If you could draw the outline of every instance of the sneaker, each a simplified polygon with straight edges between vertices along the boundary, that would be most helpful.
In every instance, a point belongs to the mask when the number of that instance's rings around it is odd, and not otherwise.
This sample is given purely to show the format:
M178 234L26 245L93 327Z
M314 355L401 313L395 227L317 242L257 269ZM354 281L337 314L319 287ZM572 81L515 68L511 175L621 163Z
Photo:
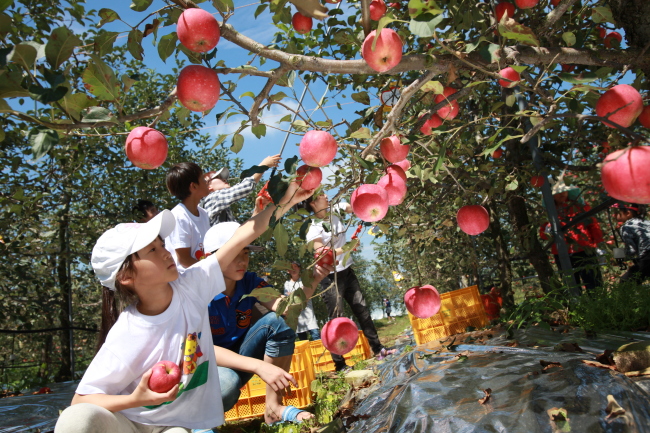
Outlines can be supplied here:
M343 371L347 371L351 370L351 367L349 366L344 362L342 363L335 363L335 371L338 372Z
M399 351L396 349L386 349L384 346L378 354L374 355L377 360L382 360L386 357L393 354L397 353Z

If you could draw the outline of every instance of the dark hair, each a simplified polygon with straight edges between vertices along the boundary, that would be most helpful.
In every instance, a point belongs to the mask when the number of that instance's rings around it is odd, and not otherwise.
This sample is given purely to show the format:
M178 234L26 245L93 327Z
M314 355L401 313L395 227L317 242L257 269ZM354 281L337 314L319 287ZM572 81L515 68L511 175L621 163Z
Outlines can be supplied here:
M613 212L622 212L626 211L631 213L633 218L639 218L644 212L644 208L642 205L631 203L617 202L612 206Z
M193 183L199 183L203 172L201 168L198 164L190 162L185 162L181 163L175 164L168 170L166 177L166 185L168 190L173 196L182 201L190 196L190 185Z
M149 200L139 199L136 205L132 209L133 216L136 221L142 220L147 216L147 212L157 207Z
M109 332L112 327L116 322L122 309L129 305L138 301L138 297L131 287L122 284L120 281L126 277L134 277L136 273L134 262L138 258L137 253L133 253L126 258L116 275L115 282L116 289L112 290L104 286L102 294L102 308L101 321L96 350L98 352L104 343Z

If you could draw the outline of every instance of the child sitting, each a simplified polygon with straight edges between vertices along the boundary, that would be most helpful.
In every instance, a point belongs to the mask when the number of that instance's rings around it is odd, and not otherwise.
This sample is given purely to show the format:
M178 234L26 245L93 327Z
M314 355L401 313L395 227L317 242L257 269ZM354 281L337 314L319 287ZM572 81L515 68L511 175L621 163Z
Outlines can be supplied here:
M95 432L100 433L143 432L187 432L193 428L211 428L224 422L215 352L211 345L209 316L205 307L215 296L225 290L222 269L230 269L231 264L244 248L265 231L273 214L278 219L294 204L309 196L312 192L300 190L292 183L278 206L271 205L240 227L227 242L212 256L180 274L170 253L165 249L163 239L175 229L175 218L167 209L147 223L120 224L104 233L98 240L92 252L91 264L103 287L102 328L99 341L99 349L80 382L70 407L64 410L57 422L55 433ZM165 359L180 365L182 376L179 383L165 393L157 393L148 388L153 366ZM129 304L119 316L114 297L116 293ZM297 385L289 375L282 383L290 381Z
M257 374L266 384L266 405L264 419L267 424L279 421L301 421L314 415L291 406L283 406L282 399L285 390L288 386L289 371L296 338L295 332L275 312L281 298L267 302L261 302L253 297L247 297L255 288L270 286L253 272L247 272L250 252L260 250L260 247L249 245L243 247L229 266L223 268L223 277L225 281L225 289L210 302L208 308L215 352L219 361L219 376L224 408L226 412L238 402L241 387L249 381L253 374ZM205 251L218 254L221 250L237 232L239 224L235 222L224 222L211 227L205 237ZM324 267L316 266L314 274L315 279L311 286L304 288L307 299L311 297L322 279L334 270L330 265ZM258 302L271 311L252 324L251 317L254 305Z
M612 206L614 219L623 224L620 229L620 233L625 245L625 253L630 256L637 256L634 260L634 264L626 273L621 276L621 282L629 281L633 281L640 284L650 276L650 221L643 220L640 216L640 206L633 204L616 203Z

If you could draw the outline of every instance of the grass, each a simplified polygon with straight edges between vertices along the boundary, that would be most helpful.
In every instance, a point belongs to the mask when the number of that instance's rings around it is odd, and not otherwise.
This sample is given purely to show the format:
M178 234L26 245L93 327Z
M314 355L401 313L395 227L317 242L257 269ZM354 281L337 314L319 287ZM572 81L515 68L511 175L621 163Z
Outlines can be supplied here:
M385 347L391 347L395 345L396 338L406 329L411 327L410 321L407 314L395 317L395 320L389 322L387 318L377 319L379 320L373 320L381 342Z

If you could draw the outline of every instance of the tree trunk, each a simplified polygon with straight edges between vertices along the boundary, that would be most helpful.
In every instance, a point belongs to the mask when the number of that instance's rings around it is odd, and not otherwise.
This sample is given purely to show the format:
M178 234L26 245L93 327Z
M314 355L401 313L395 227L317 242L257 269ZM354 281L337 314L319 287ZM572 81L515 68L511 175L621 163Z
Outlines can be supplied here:
M69 278L69 240L67 235L69 224L69 212L70 196L64 193L64 201L59 223L59 253L57 259L57 276L60 293L59 314L60 327L66 328L70 328L72 324L70 320L71 314L69 307L71 304L71 282ZM61 358L62 362L55 379L57 381L73 380L72 373L72 352L73 348L69 329L63 329L59 334L61 345Z
M493 239L498 265L498 270L500 282L498 288L500 291L505 307L511 309L514 305L514 293L512 289L512 270L507 245L502 234L500 221L496 211L496 207L491 206L491 203L486 203L486 207L490 214L490 227L489 236Z
M542 289L545 293L549 293L553 286L558 286L559 282L555 281L554 272L547 255L538 239L536 227L531 227L527 212L524 198L518 195L512 194L508 199L507 203L509 212L514 229L516 238L518 239L521 249L530 261L537 273Z

